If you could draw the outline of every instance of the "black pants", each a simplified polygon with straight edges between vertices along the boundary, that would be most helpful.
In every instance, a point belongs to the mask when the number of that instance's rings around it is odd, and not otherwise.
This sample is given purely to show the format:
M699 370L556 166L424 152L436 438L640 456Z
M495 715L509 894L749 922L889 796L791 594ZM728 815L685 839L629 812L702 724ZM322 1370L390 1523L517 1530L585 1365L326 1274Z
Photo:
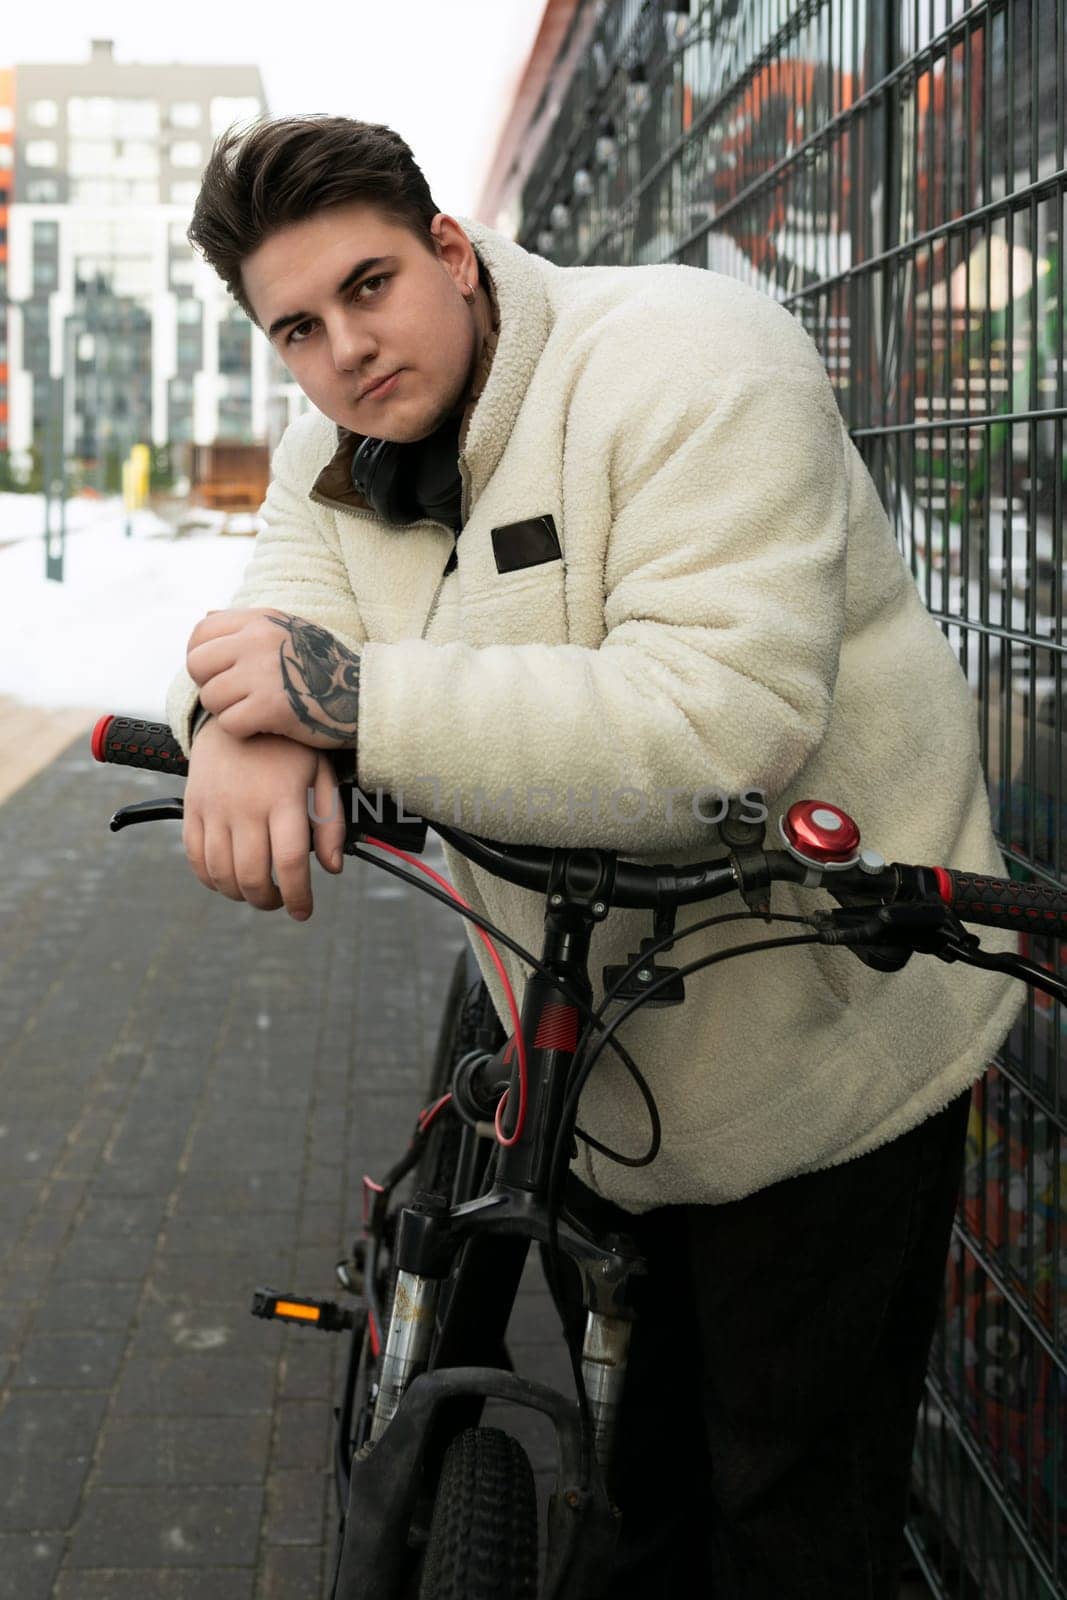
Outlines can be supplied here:
M650 1265L642 1284L620 1423L615 1490L625 1523L615 1569L602 1590L604 1600L710 1597L714 1600L895 1600L903 1549L910 1460L923 1377L943 1283L950 1228L959 1191L970 1091L941 1113L893 1142L841 1166L780 1182L738 1202L712 1207L666 1207L633 1219L633 1232Z

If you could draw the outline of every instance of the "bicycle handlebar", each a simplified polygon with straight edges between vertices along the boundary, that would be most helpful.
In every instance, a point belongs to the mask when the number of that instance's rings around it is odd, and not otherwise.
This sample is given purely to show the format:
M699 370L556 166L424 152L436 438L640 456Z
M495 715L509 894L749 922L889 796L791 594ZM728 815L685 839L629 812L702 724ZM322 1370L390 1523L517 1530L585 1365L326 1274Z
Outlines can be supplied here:
M867 912L892 903L942 903L963 921L1061 939L1067 938L1067 890L934 867L902 864L826 865L790 849L783 822L786 850L760 851L760 866L752 869L737 855L677 867L616 860L613 852L569 848L569 869L581 880L585 863L591 891L601 898L601 916L609 906L658 911L706 900L734 889L749 894L776 880L829 889L836 895L863 900ZM167 724L119 715L104 715L93 728L91 747L95 760L187 776L188 762ZM547 890L556 850L543 847L518 847L479 838L444 823L429 823L442 839L478 866L517 885L542 893ZM346 849L385 830L359 823L352 827ZM368 815L375 816L374 807L341 770L338 781L351 787ZM604 861L610 863L606 880L602 871Z

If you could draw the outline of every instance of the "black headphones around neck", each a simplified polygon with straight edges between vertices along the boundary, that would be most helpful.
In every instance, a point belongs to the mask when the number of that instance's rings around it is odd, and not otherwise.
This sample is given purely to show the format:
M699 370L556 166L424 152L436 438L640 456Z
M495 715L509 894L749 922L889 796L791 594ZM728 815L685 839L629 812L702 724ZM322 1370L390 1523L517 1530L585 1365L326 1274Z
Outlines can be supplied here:
M404 452L407 447L403 443L366 437L361 441L352 458L351 477L353 485L366 500L376 515L390 523L407 525L417 520L422 515L412 488L410 471L406 469Z

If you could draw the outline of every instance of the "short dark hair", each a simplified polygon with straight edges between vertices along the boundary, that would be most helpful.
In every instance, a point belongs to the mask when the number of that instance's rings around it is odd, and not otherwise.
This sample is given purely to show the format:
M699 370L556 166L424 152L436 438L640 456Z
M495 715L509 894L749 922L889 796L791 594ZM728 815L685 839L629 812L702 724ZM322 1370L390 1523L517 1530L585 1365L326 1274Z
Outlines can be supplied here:
M228 291L254 321L258 320L244 292L241 263L272 234L332 206L361 200L410 230L432 254L436 246L429 226L439 211L422 172L404 140L389 127L322 113L261 120L249 126L232 125L215 143L203 174L188 237L223 281Z

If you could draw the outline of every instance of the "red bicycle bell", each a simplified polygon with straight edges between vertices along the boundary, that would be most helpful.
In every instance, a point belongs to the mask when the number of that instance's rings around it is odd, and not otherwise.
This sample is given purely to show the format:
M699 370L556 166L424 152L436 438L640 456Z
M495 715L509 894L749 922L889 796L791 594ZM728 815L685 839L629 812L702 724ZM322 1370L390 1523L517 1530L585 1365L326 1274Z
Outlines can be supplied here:
M818 800L796 801L780 820L779 829L787 850L800 862L819 868L850 867L858 864L860 853L860 831L854 820L840 808Z

